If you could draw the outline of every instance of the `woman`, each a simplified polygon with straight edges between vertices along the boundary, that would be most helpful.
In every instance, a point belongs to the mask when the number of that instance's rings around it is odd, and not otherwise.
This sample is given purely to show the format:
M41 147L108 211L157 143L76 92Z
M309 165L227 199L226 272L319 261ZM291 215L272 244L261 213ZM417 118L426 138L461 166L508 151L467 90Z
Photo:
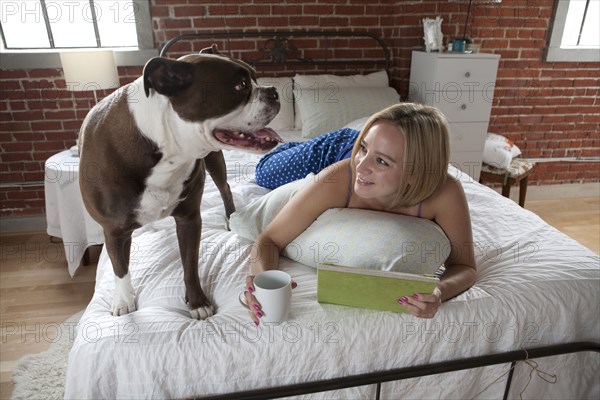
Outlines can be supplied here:
M349 207L382 211L430 219L441 227L451 243L451 252L445 263L445 270L436 289L431 293L416 293L398 300L398 305L417 317L430 318L434 316L442 302L455 296L468 289L474 283L476 275L470 218L466 198L460 182L448 175L447 169L449 158L449 138L447 121L441 112L434 108L418 104L402 103L386 109L372 116L367 122L355 141L350 157L333 163L319 172L316 177L299 190L258 237L252 249L249 265L251 273L246 279L247 287L246 298L251 308L252 319L257 325L262 314L259 304L253 294L253 276L265 270L278 268L280 251L296 238L321 214L331 208ZM259 164L257 168L257 179L264 171L268 166ZM302 156L310 160L310 154Z

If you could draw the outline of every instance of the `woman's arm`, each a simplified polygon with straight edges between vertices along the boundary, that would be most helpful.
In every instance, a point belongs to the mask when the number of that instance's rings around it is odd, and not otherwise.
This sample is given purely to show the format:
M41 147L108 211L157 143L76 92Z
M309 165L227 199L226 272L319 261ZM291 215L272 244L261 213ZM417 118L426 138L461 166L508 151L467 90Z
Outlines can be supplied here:
M451 252L445 263L445 271L438 285L442 293L442 301L455 297L469 288L475 283L476 275L476 270L471 223L468 205L464 191L460 182L449 178L446 183L448 189L438 201L435 221L444 231L450 242Z
M250 275L246 281L249 292L245 295L250 307L253 311L252 316L254 323L258 324L258 318L262 316L259 305L253 295L253 277L260 272L271 269L277 269L279 265L279 253L308 227L317 217L330 208L345 207L349 187L348 182L350 177L349 160L343 160L324 169L294 195L259 236L252 247L249 261Z
M435 291L431 294L418 294L401 302L404 307L414 315L422 317L433 317L442 301L445 301L465 291L474 284L476 277L472 231L468 206L465 194L461 184L453 179L448 178L438 195L434 195L431 201L427 202L427 206L433 208L434 220L442 229L450 241L451 249L450 254L445 263L445 270Z
M328 167L315 176L312 180L299 190L268 225L256 240L252 249L249 264L252 275L265 270L278 268L279 253L291 242L303 232L317 217L330 208L344 207L348 190L349 168L349 160L343 160Z

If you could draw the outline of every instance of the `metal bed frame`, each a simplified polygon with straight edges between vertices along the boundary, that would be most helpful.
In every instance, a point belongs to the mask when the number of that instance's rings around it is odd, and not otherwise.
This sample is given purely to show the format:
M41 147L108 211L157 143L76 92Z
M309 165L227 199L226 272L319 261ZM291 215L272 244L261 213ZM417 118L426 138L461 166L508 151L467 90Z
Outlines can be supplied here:
M262 31L260 32L226 32L187 34L174 37L165 44L160 52L160 57L165 57L171 48L178 43L188 41L201 41L200 48L207 47L219 39L230 43L232 39L244 39L248 38L263 39L262 47L256 49L261 55L254 59L243 58L244 61L256 68L270 66L300 68L305 68L311 66L322 66L327 71L328 67L350 65L384 69L390 74L390 56L389 49L381 38L369 32L327 31ZM372 47L366 49L378 49L382 54L378 57L373 57L366 59L330 59L331 41L335 38L367 39L372 43ZM302 50L297 48L294 43L294 38L310 38L322 41L322 49L325 55L323 59L317 59L302 57ZM238 51L243 54L244 50Z
M511 363L503 398L507 399L509 395L514 368L517 362L527 360L576 352L589 351L600 352L600 344L592 342L575 342L565 344L544 346L540 347L447 361L389 370L318 381L283 386L221 395L212 395L206 398L222 400L227 399L270 399L304 394L315 393L374 384L376 385L376 394L375 399L380 400L381 383L444 373L507 363Z
M332 66L354 65L364 68L384 68L390 77L390 53L383 39L369 32L331 31L261 31L259 32L224 32L189 34L177 36L168 41L161 50L160 55L164 57L178 43L184 41L199 41L200 48L208 47L216 40L226 40L229 44L231 40L251 38L257 40L263 38L262 47L255 48L261 56L254 59L243 59L254 67L276 66L281 67L304 68L318 65L323 66L326 72ZM206 397L213 399L268 399L321 392L368 385L376 385L376 399L380 399L381 383L494 365L510 363L503 399L508 399L515 366L517 362L532 359L586 351L600 352L600 342L575 342L569 343L543 346L428 364L317 381L218 395L213 395ZM349 59L333 60L329 59L331 38L357 38L370 39L381 52L381 56L364 59ZM306 58L302 56L302 50L297 48L294 43L294 38L317 38L323 41L324 59ZM244 50L240 50L240 54L244 55Z

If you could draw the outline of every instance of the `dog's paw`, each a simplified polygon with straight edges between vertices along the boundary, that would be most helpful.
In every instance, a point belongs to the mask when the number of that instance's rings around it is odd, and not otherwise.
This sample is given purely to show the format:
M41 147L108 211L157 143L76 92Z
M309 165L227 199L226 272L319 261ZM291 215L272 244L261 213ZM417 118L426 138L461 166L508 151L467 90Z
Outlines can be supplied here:
M135 298L135 292L131 284L131 280L128 274L122 279L115 277L115 289L112 307L112 316L121 316L136 311Z
M190 309L191 318L199 320L203 320L214 315L214 309L212 305L208 305L210 306L195 308L197 309Z
M122 316L132 312L136 311L136 307L134 299L130 302L126 301L117 303L118 302L113 302L112 309L112 315L115 316Z

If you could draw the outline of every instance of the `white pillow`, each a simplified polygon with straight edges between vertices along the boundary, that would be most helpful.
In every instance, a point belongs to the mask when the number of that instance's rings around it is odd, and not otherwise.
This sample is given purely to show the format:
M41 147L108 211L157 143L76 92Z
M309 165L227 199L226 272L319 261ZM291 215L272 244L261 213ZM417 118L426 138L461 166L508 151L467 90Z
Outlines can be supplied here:
M333 84L337 87L389 87L389 80L386 71L382 70L377 72L365 75L360 74L356 75L342 76L329 74L313 75L302 75L296 74L293 79L294 81L294 89L324 89Z
M434 274L450 255L450 243L441 228L430 220L414 217L371 210L342 208L328 209L300 235L284 249L283 255L302 264L315 267L324 262L354 267L420 274Z
M262 77L257 79L258 86L272 86L276 88L279 95L281 107L279 113L271 122L268 126L276 131L293 130L295 125L294 114L293 91L293 81L291 77Z
M298 90L294 89L294 94L302 120L302 137L310 138L339 129L358 118L365 117L399 102L399 96L395 89L390 87L379 87L375 88L337 88L317 90L308 89Z
M484 146L484 149L482 158L485 163L494 167L506 170L508 170L509 167L513 158L521 154L520 149L504 136L493 133L488 133Z
M319 264L324 262L355 267L422 274L433 274L447 258L450 252L450 244L442 229L430 220L369 210L335 208L325 212L283 250L282 255L301 263L316 268ZM232 214L230 222L231 230L249 241L254 241L263 230L297 191L313 177L312 173L304 179L281 186Z
M386 71L382 70L374 73L363 75L359 74L355 75L341 76L329 74L309 75L303 75L295 74L294 79L294 90L303 89L311 89L315 90L322 89L327 89L333 85L338 88L345 87L389 87L389 79ZM302 126L301 112L296 106L295 115L295 129L300 130Z
M343 127L344 128L348 128L360 131L362 131L363 128L368 120L369 120L370 116L366 116L368 117L363 117L353 121Z
M229 223L231 231L250 241L254 241L262 231L279 212L283 207L301 187L314 177L314 174L310 174L303 179L298 180L279 187L271 191L264 196L256 199L231 215Z

